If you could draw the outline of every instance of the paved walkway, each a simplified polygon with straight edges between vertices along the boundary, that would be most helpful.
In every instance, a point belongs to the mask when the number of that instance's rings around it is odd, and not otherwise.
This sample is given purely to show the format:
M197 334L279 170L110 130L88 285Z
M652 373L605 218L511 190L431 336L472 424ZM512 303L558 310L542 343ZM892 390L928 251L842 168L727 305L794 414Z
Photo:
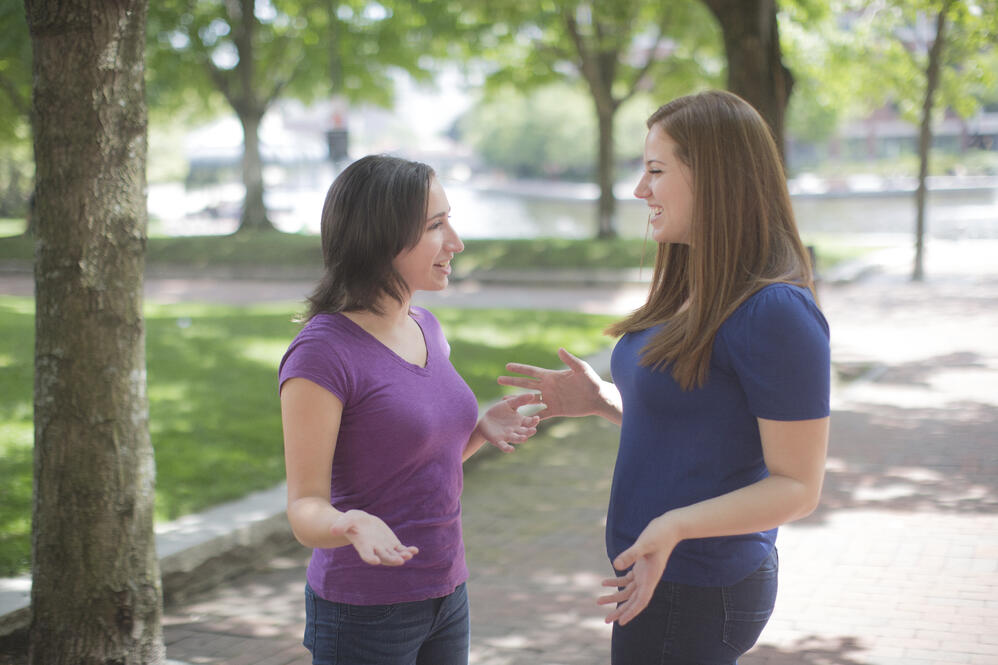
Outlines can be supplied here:
M921 665L998 664L998 389L998 242L976 242L930 244L926 283L908 283L909 251L882 252L858 282L822 285L821 296L833 333L834 388L832 436L823 502L813 516L780 529L781 587L777 610L758 645L741 661L743 665ZM539 437L512 456L488 455L468 468L464 501L472 610L472 662L481 665L596 665L608 662L609 631L593 601L609 568L602 551L602 529L614 452L615 429L596 419L550 422ZM288 547L261 551L259 569L167 609L164 622L169 657L189 663L270 664L309 663L308 653L301 647L303 570L308 554L291 542ZM471 306L537 306L622 312L641 301L641 288L554 289L486 286L466 283L422 302ZM148 284L149 297L221 301L265 288L284 289L279 299L303 295L306 286L198 283Z

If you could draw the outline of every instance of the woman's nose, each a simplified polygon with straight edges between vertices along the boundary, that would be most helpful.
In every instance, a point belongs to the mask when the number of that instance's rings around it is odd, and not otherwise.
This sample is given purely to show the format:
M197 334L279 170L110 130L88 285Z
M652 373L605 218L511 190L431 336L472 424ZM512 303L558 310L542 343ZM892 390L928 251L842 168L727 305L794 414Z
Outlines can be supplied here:
M635 188L633 193L636 198L642 199L647 198L650 194L650 190L647 185L646 181L646 177L644 174L639 180Z
M457 232L452 230L450 237L448 239L449 244L448 248L455 253L461 253L464 249L464 245Z

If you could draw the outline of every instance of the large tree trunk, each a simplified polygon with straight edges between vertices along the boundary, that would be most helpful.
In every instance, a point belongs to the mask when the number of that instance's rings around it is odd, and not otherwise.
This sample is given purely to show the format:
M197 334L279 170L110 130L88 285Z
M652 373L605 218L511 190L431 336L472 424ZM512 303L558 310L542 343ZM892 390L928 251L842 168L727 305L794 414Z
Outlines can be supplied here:
M946 37L946 17L952 2L945 2L937 17L935 38L929 50L926 72L926 90L923 104L919 138L919 166L918 183L916 191L916 209L915 254L912 275L912 281L922 281L924 277L924 251L925 215L927 192L927 180L932 133L931 125L935 94L939 84L942 55Z
M793 85L792 74L783 64L777 22L776 0L703 0L716 16L722 29L728 67L728 89L749 102L769 124L782 156L784 150L784 134L785 114Z
M144 59L147 0L25 0L33 46L36 213L35 482L33 516L33 572L30 660L33 664L160 663L165 659L161 628L161 591L153 530L154 464L148 429L142 288L146 236L145 167L147 146Z

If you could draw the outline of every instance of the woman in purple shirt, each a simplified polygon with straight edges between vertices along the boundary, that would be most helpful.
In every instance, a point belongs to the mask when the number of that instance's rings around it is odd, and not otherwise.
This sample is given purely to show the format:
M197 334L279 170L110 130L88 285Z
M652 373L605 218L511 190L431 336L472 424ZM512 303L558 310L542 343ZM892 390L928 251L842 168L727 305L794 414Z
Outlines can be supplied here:
M279 377L288 490L288 518L298 541L314 550L307 570L305 644L318 664L467 665L469 650L469 621L461 517L462 463L487 441L507 452L534 434L538 418L521 416L516 409L537 400L529 394L499 402L479 420L476 398L449 361L449 347L433 314L409 303L414 290L441 290L448 285L451 259L464 247L450 223L447 196L427 165L386 156L367 156L348 166L331 185L322 213L321 228L325 273L310 299L305 324L282 359Z
M659 246L648 302L608 331L621 337L610 360L613 382L602 381L590 366L562 349L558 354L569 368L555 371L511 363L507 369L526 376L499 378L501 384L541 390L546 407L540 417L598 415L622 426L606 524L607 552L619 576L604 583L618 590L599 600L615 606L606 619L614 623L610 661L618 665L733 664L758 638L774 607L777 582L776 527L813 512L821 492L829 424L829 330L815 301L810 261L796 229L780 157L765 121L745 102L729 92L708 92L674 100L650 116L644 151L645 169L634 194L647 202L652 236Z

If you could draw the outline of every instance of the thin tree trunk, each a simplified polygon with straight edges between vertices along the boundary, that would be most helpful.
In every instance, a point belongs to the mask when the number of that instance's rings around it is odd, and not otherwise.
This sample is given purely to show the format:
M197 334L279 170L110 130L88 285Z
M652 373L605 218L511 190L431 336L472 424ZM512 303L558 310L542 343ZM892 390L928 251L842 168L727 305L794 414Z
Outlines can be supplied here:
M599 160L597 177L599 181L599 199L597 237L602 238L614 238L617 234L616 222L617 200L613 193L614 170L613 155L613 110L606 113L597 109L597 115L599 122Z
M259 129L262 119L262 113L247 112L239 111L239 117L244 131L244 149L242 163L242 175L245 188L245 196L239 230L273 230L274 227L268 216L264 200L264 187L262 161L259 137Z
M148 429L142 289L146 237L145 170L147 144L144 75L144 53L147 0L25 0L33 47L33 103L36 167L36 264L35 433L30 662L37 665L162 663L165 657L161 628L161 591L153 531L154 463Z
M939 84L942 56L945 44L946 20L949 9L952 4L951 0L946 2L940 10L936 22L936 34L932 45L929 50L926 71L926 91L923 103L919 137L919 168L918 183L915 196L916 208L915 253L912 274L912 281L924 281L924 249L925 219L927 192L927 183L932 135L931 125L935 94Z

